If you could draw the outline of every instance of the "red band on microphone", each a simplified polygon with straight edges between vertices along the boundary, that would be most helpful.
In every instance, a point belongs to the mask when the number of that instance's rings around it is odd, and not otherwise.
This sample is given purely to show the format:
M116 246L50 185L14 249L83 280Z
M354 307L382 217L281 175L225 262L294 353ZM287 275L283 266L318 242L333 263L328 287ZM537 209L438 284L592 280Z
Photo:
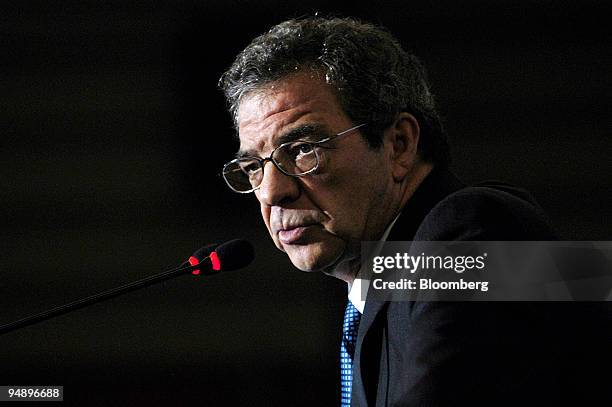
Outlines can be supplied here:
M214 250L213 252L211 252L209 257L210 257L213 269L213 270L217 271L221 270L221 263L217 254Z
M192 256L190 257L189 257L188 261L191 266L194 266L199 264L199 260L196 257ZM193 275L198 275L200 274L200 270L198 269L194 270L192 272Z

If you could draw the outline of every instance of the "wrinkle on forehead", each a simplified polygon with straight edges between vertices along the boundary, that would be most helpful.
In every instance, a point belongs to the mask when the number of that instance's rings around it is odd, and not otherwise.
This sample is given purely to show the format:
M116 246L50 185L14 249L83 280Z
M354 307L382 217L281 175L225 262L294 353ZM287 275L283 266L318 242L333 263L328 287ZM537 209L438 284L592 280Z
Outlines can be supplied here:
M295 121L305 114L311 111L310 106L312 101L305 99L296 100L286 92L280 92L273 95L255 95L247 98L241 105L238 118L239 130L242 134L243 129L260 132L275 124L281 128Z
M273 146L275 138L299 119L313 112L313 106L318 100L311 95L302 93L298 94L289 90L281 90L272 93L268 92L247 96L240 106L238 119L241 150L255 150L262 151Z
M236 118L238 123L242 122L241 113L242 109L248 99L254 99L260 103L269 103L268 109L271 114L278 113L291 108L291 98L283 98L282 94L291 94L296 90L301 90L300 95L306 99L313 97L313 84L319 84L328 87L325 77L318 69L305 70L290 74L276 81L270 82L250 91L242 96L238 109ZM246 119L247 124L250 119Z
M256 152L261 155L270 151L275 147L278 137L292 128L307 121L314 123L326 125L342 117L346 117L338 102L335 90L319 76L310 72L302 72L264 86L245 95L240 103L237 114L237 119L240 143L240 150L245 151Z
M293 127L292 124L297 122L302 117L311 113L311 109L298 108L289 108L267 115L268 119L253 123L253 125L241 127L240 136L240 150L253 152L249 155L256 155L268 149L274 149L279 143L275 141L289 129Z

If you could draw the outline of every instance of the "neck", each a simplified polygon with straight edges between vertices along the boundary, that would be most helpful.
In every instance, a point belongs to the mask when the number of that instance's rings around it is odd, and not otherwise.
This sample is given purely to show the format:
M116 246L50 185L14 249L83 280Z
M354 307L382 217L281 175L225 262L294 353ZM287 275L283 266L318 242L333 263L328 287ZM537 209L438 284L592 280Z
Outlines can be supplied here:
M341 257L333 264L323 271L326 274L347 282L350 289L360 267L360 242L353 242L348 244Z
M401 210L413 195L419 186L432 170L433 164L420 162L415 166L411 176L405 178L400 185L399 199L397 203L389 213L390 215L385 224L384 229L379 233L379 238L384 237L384 232L399 214ZM361 265L361 247L360 242L354 242L349 245L340 259L324 273L340 279L346 282L350 291Z
M410 179L405 179L405 183L401 197L397 213L398 214L408 201L414 194L417 189L423 181L430 173L433 169L433 164L424 162L419 162L415 167L411 177L406 177Z

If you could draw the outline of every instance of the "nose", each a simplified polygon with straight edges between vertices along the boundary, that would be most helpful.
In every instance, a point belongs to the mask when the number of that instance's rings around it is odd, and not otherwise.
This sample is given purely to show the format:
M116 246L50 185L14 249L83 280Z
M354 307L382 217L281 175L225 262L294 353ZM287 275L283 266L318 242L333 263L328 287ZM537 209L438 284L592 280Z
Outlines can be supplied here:
M255 192L260 202L269 206L275 206L296 200L300 194L300 188L298 180L294 177L291 177L284 174L270 161L264 164L263 178L261 182L260 188Z

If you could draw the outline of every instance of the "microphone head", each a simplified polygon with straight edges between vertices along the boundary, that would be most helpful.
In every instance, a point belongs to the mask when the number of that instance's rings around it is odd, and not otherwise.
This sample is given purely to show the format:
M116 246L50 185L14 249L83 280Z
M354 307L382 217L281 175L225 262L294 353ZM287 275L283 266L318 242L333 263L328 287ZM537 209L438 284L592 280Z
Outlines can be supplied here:
M192 266L198 265L209 257L219 245L218 243L213 243L202 247L192 254L187 261ZM194 275L200 275L200 269L195 269L190 272Z
M213 253L215 253L219 263L219 268L215 268L216 270L227 271L239 269L245 267L253 261L254 257L254 249L251 243L243 239L235 239L217 246Z
M202 261L210 255L210 253L214 251L219 245L219 243L214 243L202 247L192 254L191 258L195 259L194 264L191 265L197 264ZM191 264L191 260L189 260L190 262Z

